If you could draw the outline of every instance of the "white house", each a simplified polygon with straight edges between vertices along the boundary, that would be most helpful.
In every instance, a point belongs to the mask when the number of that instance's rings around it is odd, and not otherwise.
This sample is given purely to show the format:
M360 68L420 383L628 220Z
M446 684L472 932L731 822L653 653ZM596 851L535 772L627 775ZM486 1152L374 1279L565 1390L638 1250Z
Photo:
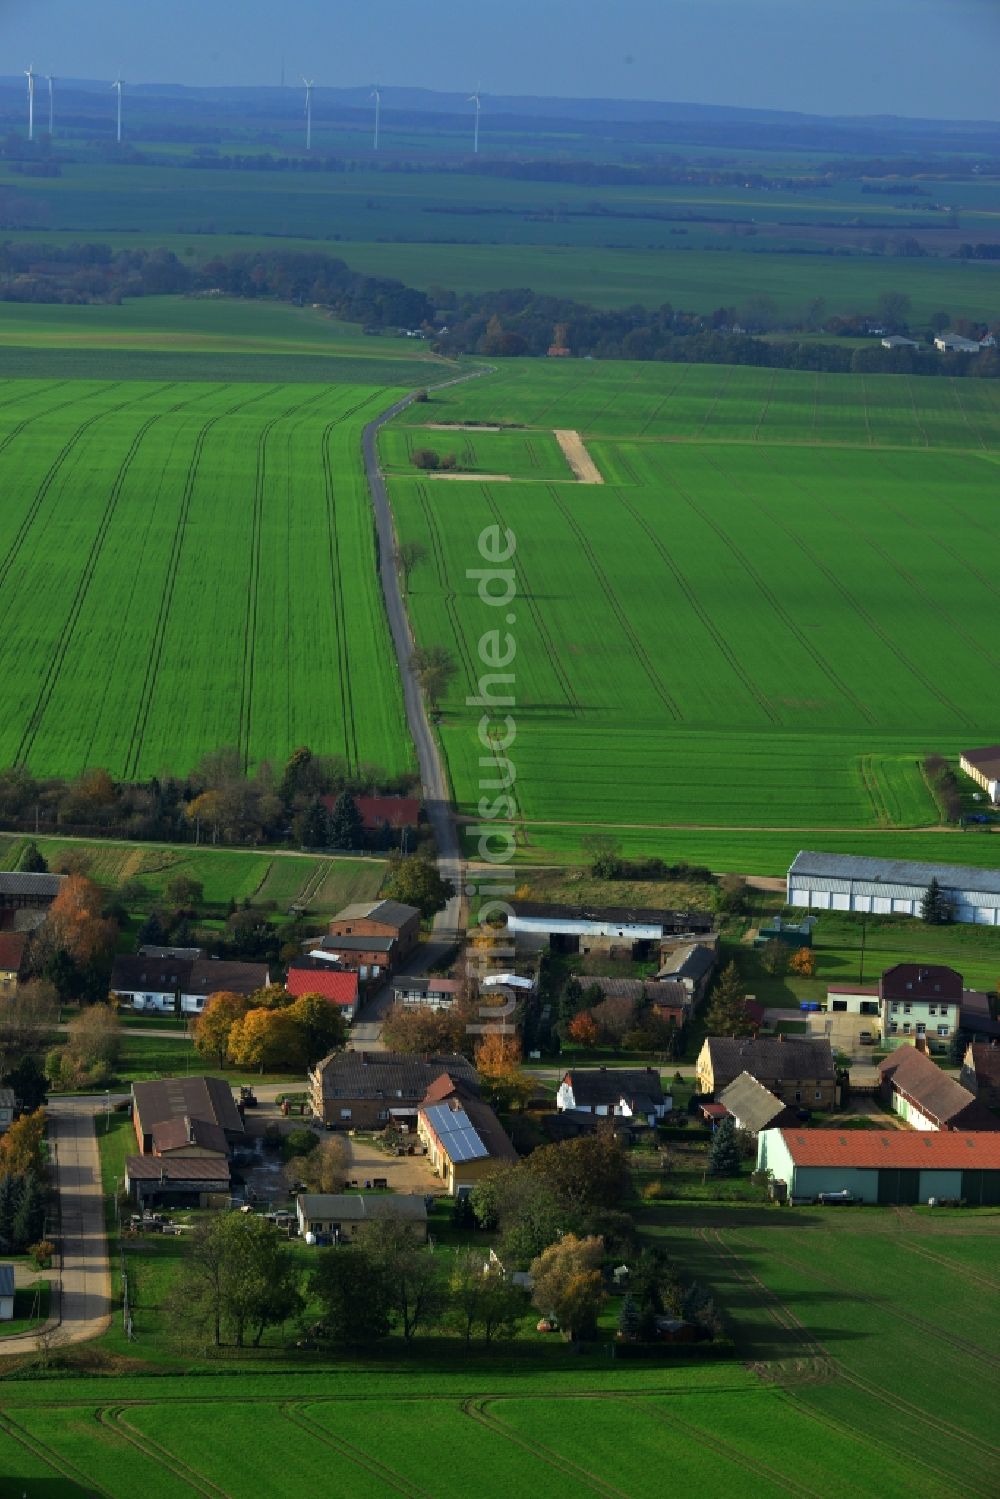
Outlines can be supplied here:
M393 1001L409 1007L415 1006L437 1010L450 1008L461 995L462 985L461 980L421 976L399 976L393 980Z
M576 1069L566 1073L557 1091L557 1110L589 1113L595 1116L643 1120L651 1126L672 1109L672 1097L664 1095L659 1072L652 1068L640 1069L611 1069L603 1067L590 1069Z
M801 851L787 871L787 903L792 906L815 909L903 915L920 918L922 902L932 879L936 879L956 922L1000 926L1000 871L967 866Z
M15 1274L14 1265L10 1263L2 1263L0 1267L0 1321L10 1321L14 1318Z
M131 1006L135 1010L174 1014L178 1006L180 987L188 981L192 965L189 960L172 957L155 957L142 954L136 956L124 955L115 958L109 988L121 1005Z
M951 332L944 332L935 337L934 342L935 348L941 352L979 353L981 347L979 342Z

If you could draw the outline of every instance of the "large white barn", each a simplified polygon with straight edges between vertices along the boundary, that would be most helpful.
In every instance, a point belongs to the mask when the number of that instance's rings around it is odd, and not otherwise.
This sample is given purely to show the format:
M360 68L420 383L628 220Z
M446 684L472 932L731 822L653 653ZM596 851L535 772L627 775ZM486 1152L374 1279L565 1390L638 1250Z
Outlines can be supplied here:
M921 917L921 903L932 879L937 879L955 922L1000 925L1000 871L958 865L800 851L789 869L787 879L787 903L792 906L814 909Z

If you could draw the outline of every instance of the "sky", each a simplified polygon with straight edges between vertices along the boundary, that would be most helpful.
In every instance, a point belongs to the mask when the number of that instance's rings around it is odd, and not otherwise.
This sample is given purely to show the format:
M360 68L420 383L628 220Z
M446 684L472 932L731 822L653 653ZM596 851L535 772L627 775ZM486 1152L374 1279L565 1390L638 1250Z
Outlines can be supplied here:
M452 90L482 84L483 92L682 101L838 114L897 114L935 118L1000 119L1000 0L613 0L364 0L105 0L0 0L0 74L13 75L29 65L61 77L110 78L119 72L132 82L278 84L283 56L289 81L305 71L321 85L395 84Z

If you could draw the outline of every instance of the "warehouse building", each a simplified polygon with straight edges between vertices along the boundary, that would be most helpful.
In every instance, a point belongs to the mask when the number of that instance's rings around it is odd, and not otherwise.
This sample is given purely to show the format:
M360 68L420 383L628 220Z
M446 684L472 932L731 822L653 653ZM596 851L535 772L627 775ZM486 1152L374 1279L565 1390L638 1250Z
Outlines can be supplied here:
M775 1181L785 1182L789 1201L814 1201L824 1194L848 1193L859 1202L884 1205L927 1204L931 1199L962 1202L970 1206L1000 1206L1000 1132L916 1132L877 1129L852 1131L768 1129L761 1133L758 1143L758 1169L770 1169Z
M951 864L884 859L801 850L790 867L787 876L787 901L790 906L827 910L920 917L923 899L932 880L936 879L950 907L954 922L1000 926L1000 871Z
M681 934L695 936L712 931L713 918L705 912L679 912L661 909L578 906L528 901L514 901L506 928L513 937L566 953L606 952L615 948L630 948L635 958L647 957L664 938Z
M985 791L994 805L1000 804L1000 744L962 752L960 759L960 769Z

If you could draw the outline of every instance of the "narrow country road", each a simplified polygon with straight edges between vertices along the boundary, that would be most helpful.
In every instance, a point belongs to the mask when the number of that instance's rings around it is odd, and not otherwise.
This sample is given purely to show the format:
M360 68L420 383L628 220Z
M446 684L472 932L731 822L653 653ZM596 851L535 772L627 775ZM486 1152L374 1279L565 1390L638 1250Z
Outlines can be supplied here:
M463 930L463 859L445 767L428 718L421 688L409 662L415 645L400 587L396 558L396 540L391 508L384 477L378 459L378 434L381 428L408 407L415 400L412 393L389 407L365 427L363 435L363 456L376 521L381 585L402 684L407 721L417 754L425 807L439 850L438 866L443 877L453 882L457 894L434 920L434 939L423 959L428 965L458 939ZM481 368L442 382L429 389L440 389L495 372L490 368Z
M52 1285L51 1315L45 1326L53 1347L84 1341L102 1334L109 1324L111 1307L110 1272L95 1121L105 1107L105 1098L84 1097L51 1100L47 1107L50 1149L54 1158L54 1178L60 1206L55 1233L61 1252L57 1272L48 1274ZM38 1331L0 1340L0 1357L35 1353L38 1349Z

